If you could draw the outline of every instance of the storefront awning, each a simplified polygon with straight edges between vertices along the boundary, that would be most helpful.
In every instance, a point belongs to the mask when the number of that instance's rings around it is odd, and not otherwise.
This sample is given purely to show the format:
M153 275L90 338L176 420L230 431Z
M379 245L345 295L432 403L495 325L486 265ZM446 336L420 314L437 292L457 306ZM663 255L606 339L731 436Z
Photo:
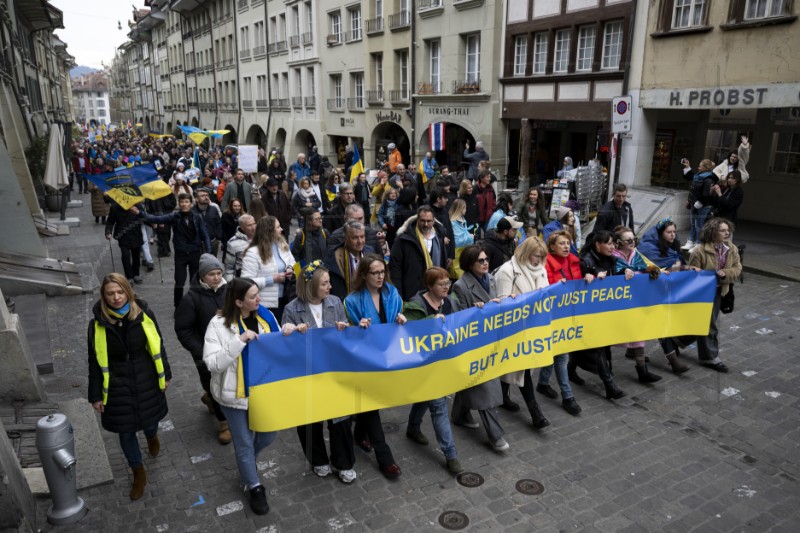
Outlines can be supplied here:
M17 0L16 5L17 13L25 19L29 28L34 31L38 31L55 27L48 8L52 7L47 4L46 0Z

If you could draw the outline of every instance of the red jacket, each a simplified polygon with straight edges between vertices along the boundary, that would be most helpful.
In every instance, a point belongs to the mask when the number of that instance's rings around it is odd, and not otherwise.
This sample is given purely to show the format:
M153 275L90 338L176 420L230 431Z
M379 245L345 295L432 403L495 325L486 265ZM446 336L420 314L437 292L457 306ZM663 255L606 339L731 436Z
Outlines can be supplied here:
M89 159L86 155L81 156L77 154L72 156L72 164L73 172L77 173L80 172L80 167L79 160L82 158L85 164L84 167L84 173L91 173L91 165Z
M545 269L547 273L549 283L553 284L561 281L561 279L572 280L583 279L581 271L579 258L575 255L571 253L565 258L557 257L551 254L547 255L545 263Z
M483 188L476 185L474 193L477 197L479 212L479 221L482 223L487 223L496 209L496 195L492 186L490 185Z

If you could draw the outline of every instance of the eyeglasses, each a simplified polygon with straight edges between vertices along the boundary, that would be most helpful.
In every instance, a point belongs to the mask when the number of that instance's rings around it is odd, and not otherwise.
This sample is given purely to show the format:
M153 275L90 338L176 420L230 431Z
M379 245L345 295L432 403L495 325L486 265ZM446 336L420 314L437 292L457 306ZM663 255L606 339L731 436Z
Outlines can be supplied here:
M450 288L452 284L450 281L445 281L447 282L442 282L436 283L437 286L444 289L448 289Z
M478 260L477 258L477 263L484 264L488 263L490 261L486 258L479 258Z
M386 273L385 269L380 271L371 271L367 273L375 277L385 277Z
M626 244L635 244L637 241L636 237L631 239L627 239L621 240L619 241Z

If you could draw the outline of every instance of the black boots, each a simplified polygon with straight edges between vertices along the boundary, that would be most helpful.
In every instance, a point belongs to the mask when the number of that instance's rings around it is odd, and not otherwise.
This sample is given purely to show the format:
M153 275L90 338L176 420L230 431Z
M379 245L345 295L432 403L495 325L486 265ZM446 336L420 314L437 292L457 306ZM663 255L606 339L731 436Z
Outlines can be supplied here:
M610 400L616 400L621 398L625 396L625 392L619 389L614 382L612 378L607 381L604 381L604 383L606 394L606 398Z
M678 358L677 351L671 353L666 355L666 357L672 369L673 373L678 374L684 373L690 369L690 367L684 363Z
M533 426L538 429L541 429L545 427L550 425L550 421L543 415L538 404L535 399L527 403L527 406L532 419Z
M637 364L635 368L637 373L639 382L642 383L653 383L661 380L661 376L650 373L648 369L646 364Z
M512 412L516 412L520 410L520 405L510 399L510 385L507 383L501 381L501 385L503 398L503 402L501 406L505 409Z

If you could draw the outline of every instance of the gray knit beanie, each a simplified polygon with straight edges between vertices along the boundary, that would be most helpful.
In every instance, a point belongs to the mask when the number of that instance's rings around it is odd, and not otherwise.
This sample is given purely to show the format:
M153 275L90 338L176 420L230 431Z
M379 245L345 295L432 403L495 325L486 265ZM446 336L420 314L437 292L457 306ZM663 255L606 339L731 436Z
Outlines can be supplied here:
M224 271L222 264L218 261L216 257L208 253L203 253L199 261L199 267L198 274L200 279L201 279L212 270L219 270Z

